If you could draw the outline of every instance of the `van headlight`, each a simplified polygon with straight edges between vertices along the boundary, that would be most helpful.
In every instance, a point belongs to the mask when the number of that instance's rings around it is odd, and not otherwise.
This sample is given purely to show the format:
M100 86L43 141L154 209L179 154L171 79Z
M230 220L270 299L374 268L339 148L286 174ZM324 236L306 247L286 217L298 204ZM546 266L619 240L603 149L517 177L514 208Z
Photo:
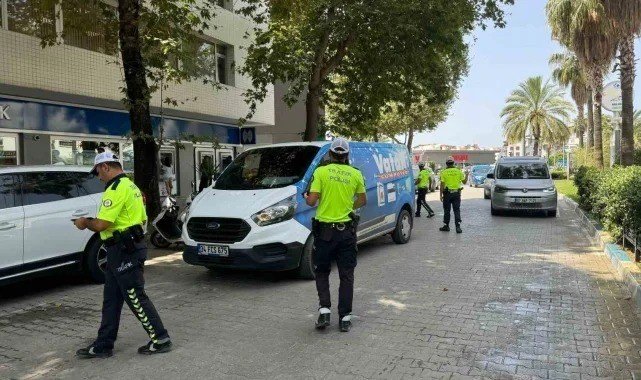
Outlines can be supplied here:
M291 219L294 215L297 207L297 203L294 196L292 196L258 212L251 217L256 224L260 226L266 226L282 222Z
M547 188L542 191L545 193L552 193L556 192L556 188L553 186L548 188Z

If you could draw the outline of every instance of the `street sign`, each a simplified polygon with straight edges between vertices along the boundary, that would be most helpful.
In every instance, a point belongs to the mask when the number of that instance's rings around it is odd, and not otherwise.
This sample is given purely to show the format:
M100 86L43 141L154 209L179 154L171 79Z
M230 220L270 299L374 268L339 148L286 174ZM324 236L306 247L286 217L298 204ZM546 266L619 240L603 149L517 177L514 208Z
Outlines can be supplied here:
M622 101L621 84L617 80L606 85L603 90L602 103L603 108L611 112L622 112Z

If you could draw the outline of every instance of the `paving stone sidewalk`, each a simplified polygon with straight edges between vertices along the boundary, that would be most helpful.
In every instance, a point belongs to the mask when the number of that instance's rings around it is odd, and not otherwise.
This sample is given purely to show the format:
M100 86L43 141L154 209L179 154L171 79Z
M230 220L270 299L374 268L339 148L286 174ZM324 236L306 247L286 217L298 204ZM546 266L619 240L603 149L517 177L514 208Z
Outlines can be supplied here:
M169 252L151 259L147 268L148 293L155 302L174 341L175 349L170 354L147 357L136 355L136 348L147 341L143 329L128 311L124 312L114 358L95 361L78 361L73 355L76 349L92 341L100 321L101 287L65 277L33 281L0 289L0 378L131 378L135 379L276 378L396 379L401 378L528 378L573 379L641 377L641 326L629 294L612 269L606 256L588 242L572 212L562 207L558 218L506 216L490 217L489 202L482 199L481 189L465 189L463 202L464 234L438 232L442 215L434 194L429 196L438 217L417 219L411 243L400 247L384 237L360 247L356 280L354 329L348 334L340 333L335 323L322 334L314 330L316 295L313 283L271 274L211 271L183 263L180 253ZM336 300L337 276L334 271L331 278Z

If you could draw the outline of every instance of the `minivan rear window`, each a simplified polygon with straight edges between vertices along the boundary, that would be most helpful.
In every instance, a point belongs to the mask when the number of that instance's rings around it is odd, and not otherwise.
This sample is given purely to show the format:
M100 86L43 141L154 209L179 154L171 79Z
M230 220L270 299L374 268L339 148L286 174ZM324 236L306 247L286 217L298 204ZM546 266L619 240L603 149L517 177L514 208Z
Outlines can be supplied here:
M254 149L243 153L235 159L216 181L214 188L222 190L246 190L279 188L288 186L298 182L302 179L320 148L316 146L286 146L284 147L271 147Z
M515 162L513 163L502 163L498 165L497 175L497 179L549 179L549 172L546 164L538 162Z

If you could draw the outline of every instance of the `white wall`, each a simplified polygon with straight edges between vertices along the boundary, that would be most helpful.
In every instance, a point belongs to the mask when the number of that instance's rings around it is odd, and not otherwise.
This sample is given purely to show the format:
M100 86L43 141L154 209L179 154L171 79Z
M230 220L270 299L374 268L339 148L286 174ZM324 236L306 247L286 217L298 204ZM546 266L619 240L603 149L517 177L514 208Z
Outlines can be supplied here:
M123 96L120 89L123 85L121 70L117 64L109 62L117 58L110 56L66 45L41 48L38 38L0 29L0 83L23 87L39 89L110 100L121 100ZM246 116L248 109L241 94L252 85L250 79L236 73L232 86L223 85L224 89L216 91L201 82L194 82L174 85L162 97L171 97L180 101L197 97L197 101L189 101L176 107L179 110L236 119ZM233 54L237 67L243 64L247 53L244 49L249 42L242 37L251 29L252 22L219 7L214 24L218 27L207 32L212 38L233 46ZM252 122L270 125L275 125L273 88L266 100L257 110ZM151 106L160 106L159 94L155 94Z

